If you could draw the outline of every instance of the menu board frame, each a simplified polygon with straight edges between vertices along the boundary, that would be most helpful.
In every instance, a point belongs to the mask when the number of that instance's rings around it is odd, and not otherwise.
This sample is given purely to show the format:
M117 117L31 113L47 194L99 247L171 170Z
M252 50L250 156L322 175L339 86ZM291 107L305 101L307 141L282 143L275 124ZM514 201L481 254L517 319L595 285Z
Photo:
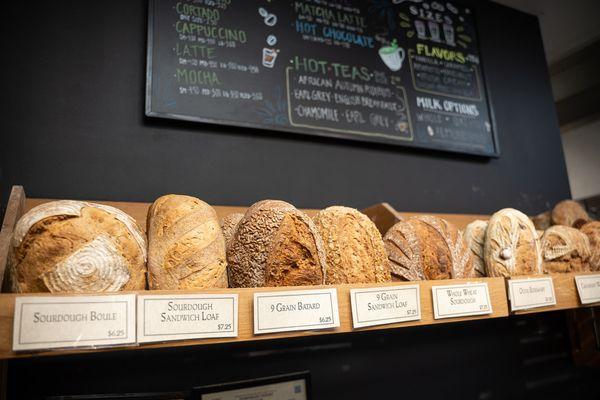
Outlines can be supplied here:
M501 154L496 120L493 103L491 89L487 80L483 62L479 62L480 76L480 88L482 96L485 100L484 105L488 113L491 139L493 147L492 151L461 148L445 147L441 145L430 145L413 140L416 132L411 132L411 138L391 138L386 135L366 133L347 129L339 129L313 126L293 123L290 121L288 125L272 125L240 120L231 120L195 115L188 115L175 112L156 111L153 107L153 89L154 31L155 0L148 0L146 75L145 102L145 116L152 117L188 121L227 126L266 130L270 131L291 133L295 135L305 135L325 137L362 142L377 143L419 149L448 152L487 157L498 158ZM481 57L481 45L476 10L472 10L473 18L473 29L478 39L476 45L477 54ZM289 71L286 71L286 85L289 85ZM287 95L289 109L289 89ZM407 94L403 87L405 99ZM452 3L460 4L460 0ZM411 117L407 111L409 122ZM408 59L406 63L412 63Z

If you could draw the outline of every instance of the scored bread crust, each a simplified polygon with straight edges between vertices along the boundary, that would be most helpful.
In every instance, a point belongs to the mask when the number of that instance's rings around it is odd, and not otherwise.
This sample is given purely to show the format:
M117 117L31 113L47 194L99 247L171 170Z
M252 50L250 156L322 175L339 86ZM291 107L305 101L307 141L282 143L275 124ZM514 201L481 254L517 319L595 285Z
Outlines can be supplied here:
M494 213L488 223L484 248L484 259L489 277L507 277L519 275L541 274L541 255L538 235L532 222L525 214L515 209L507 208Z
M240 221L234 234L227 252L228 267L231 287L291 286L324 284L326 275L326 260L322 241L312 220L305 214L286 202L275 200L263 200L251 206Z
M591 221L582 226L579 230L588 236L590 247L590 268L592 271L596 271L600 270L600 221Z
M552 225L562 225L572 227L574 223L580 220L587 222L591 220L584 208L578 202L571 200L563 200L555 205L551 214Z
M397 223L384 235L384 242L388 257L392 274L402 279L410 281L474 277L473 266L470 253L462 237L462 233L452 224L445 220L434 216L425 215L412 217Z
M590 266L589 261L591 256L589 239L585 234L574 228L561 225L555 225L546 230L543 235L541 241L542 260L543 260L542 268L544 273L560 273L590 271Z
M326 284L371 283L391 281L391 275L384 244L381 235L372 221L364 214L353 208L337 206L333 206L320 211L314 218L315 224L323 240L325 247L328 268L327 273Z
M487 276L484 258L484 248L486 232L488 224L488 221L476 220L468 224L463 235L465 242L471 253L471 257L473 264L474 276L479 277L483 277Z
M148 266L148 278L150 289L170 290L217 287L222 288L227 287L227 278L225 248L225 242L215 210L202 200L190 196L169 194L161 197L152 204L148 211L147 228L149 245Z
M45 203L33 208L22 216L15 227L11 241L8 264L8 278L10 289L14 292L35 292L72 293L99 292L126 290L143 290L146 286L146 242L144 234L129 215L116 208L89 202L66 200Z

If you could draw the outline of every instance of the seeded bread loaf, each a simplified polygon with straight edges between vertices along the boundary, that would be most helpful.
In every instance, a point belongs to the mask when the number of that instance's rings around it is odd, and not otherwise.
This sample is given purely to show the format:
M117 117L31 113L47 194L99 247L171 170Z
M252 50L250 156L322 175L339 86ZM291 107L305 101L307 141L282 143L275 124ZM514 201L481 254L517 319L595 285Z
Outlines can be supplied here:
M412 281L419 280L461 278L474 277L474 272L470 252L462 238L462 234L454 225L443 219L432 216L417 216L400 221L390 228L384 237L384 242L392 274L400 279Z
M227 252L230 283L231 287L291 286L324 284L326 276L326 259L322 240L312 220L305 214L286 202L274 200L263 200L251 206L239 222Z
M231 213L224 217L221 221L221 226L225 240L226 248L228 248L230 244L232 238L238 225L239 221L243 218L244 214L240 213Z
M518 210L508 208L496 212L489 220L484 248L484 259L488 275L494 277L506 277L518 275L541 274L541 254L536 230L531 220Z
M580 220L587 222L591 220L589 216L585 210L578 202L571 200L565 200L560 202L556 205L552 211L551 218L553 225L562 225L572 227L574 223Z
M591 221L582 226L580 230L588 237L590 245L590 269L594 271L600 270L600 221Z
M22 293L34 292L75 293L111 292L123 290L143 290L146 286L146 241L143 233L132 218L120 210L112 207L88 202L63 200L45 203L35 207L21 217L15 226L9 252L8 269L8 280L12 291Z
M391 280L390 270L384 245L380 234L373 222L365 215L353 208L334 206L320 211L314 218L315 224L323 240L327 262L327 271L326 284L369 283L386 282Z
M544 273L560 273L589 271L590 267L589 263L590 255L590 245L588 237L583 233L577 229L561 225L555 225L545 231L541 241L542 257L542 266Z
M486 232L488 224L488 221L476 220L467 225L463 235L465 242L471 253L471 257L475 276L479 277L483 277L487 275L484 258L484 248Z
M227 279L225 242L215 210L208 204L194 197L173 194L160 197L153 203L148 212L147 227L149 247L148 266L148 278L150 289L161 290L172 290L217 287L227 287Z
M541 213L531 218L536 230L542 230L542 231L550 227L551 225L551 211L547 211L542 213Z

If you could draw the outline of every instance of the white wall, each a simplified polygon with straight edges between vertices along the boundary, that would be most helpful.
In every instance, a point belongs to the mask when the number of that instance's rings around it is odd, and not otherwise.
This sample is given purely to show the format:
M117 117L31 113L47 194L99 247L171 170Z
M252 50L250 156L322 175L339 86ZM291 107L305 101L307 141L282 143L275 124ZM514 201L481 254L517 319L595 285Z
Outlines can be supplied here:
M581 199L596 195L600 195L600 120L597 120L583 126L568 131L561 135L570 184L571 191L573 199Z

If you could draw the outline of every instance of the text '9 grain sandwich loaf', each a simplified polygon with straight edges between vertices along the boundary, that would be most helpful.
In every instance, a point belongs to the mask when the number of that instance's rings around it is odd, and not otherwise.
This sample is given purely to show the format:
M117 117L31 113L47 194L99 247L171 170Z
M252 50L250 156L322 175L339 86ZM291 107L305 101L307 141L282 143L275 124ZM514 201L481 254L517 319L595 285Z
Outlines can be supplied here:
M312 220L304 213L288 203L276 200L263 200L250 207L238 224L227 252L230 283L231 287L290 286L323 284L326 276L326 259L322 240Z
M63 200L45 203L33 208L19 219L14 230L10 248L8 266L8 277L12 291L17 292L89 293L98 292L111 292L123 290L143 290L146 286L146 241L143 233L132 218L120 210L112 207L88 202Z
M404 280L414 281L421 280L463 278L472 277L474 273L470 252L466 246L461 233L454 225L443 219L432 216L415 216L397 223L384 235L384 242L390 264L392 275Z
M532 222L526 215L515 209L507 208L497 212L490 218L487 229L484 250L484 258L488 276L495 277L507 277L517 275L541 274L541 254L536 230Z
M227 281L225 242L216 212L210 205L194 197L182 195L165 195L156 200L149 209L148 214L147 227L149 247L148 262L148 278L150 289L172 290L216 287L223 288L228 286Z
M391 280L390 269L381 235L372 221L365 215L353 208L334 206L322 210L314 217L314 221L324 243L327 261L327 269L326 284L368 283L385 282Z
M543 235L541 240L542 262L543 273L561 273L589 271L590 245L588 237L577 229L561 225L555 225L546 230Z

